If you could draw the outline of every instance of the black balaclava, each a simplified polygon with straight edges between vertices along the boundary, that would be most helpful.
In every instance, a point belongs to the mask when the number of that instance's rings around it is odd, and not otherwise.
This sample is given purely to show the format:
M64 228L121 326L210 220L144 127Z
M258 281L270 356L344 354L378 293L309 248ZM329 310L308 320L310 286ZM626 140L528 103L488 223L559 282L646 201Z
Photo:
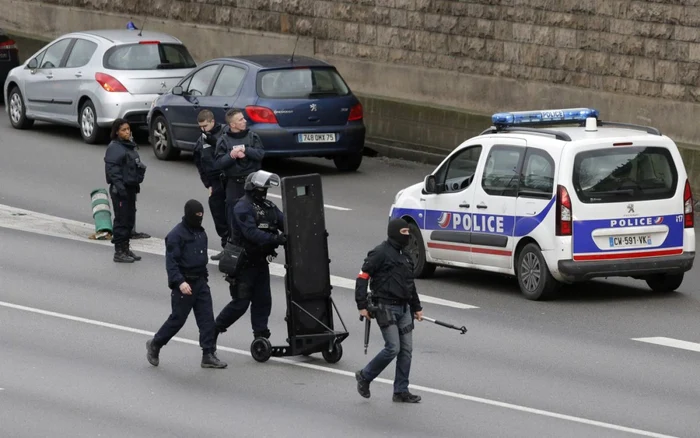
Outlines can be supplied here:
M253 199L258 201L262 201L266 199L267 192L267 188L258 187L254 187L250 192L251 195Z
M389 241L394 243L401 247L404 247L408 245L410 236L408 235L401 234L400 230L404 228L408 228L408 223L404 219L398 218L390 221L388 225L387 235L388 234Z
M185 214L184 217L185 223L191 228L198 228L202 226L203 216L198 216L197 213L204 213L203 205L197 200L191 199L185 205L184 210Z

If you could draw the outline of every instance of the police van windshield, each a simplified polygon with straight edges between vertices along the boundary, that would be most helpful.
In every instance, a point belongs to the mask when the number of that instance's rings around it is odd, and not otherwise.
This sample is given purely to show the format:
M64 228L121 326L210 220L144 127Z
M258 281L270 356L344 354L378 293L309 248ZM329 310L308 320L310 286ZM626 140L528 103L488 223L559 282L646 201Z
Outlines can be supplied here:
M578 153L574 161L573 184L579 199L585 203L625 202L664 199L672 197L676 191L678 180L678 174L672 156L667 149L660 147L629 147L622 146Z

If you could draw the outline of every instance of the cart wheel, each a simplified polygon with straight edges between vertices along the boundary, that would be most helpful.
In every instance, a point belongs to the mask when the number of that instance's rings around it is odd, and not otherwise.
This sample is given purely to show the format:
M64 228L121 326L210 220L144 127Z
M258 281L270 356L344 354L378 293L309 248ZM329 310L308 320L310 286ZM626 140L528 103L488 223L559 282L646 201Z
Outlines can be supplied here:
M251 345L250 351L252 356L256 361L261 362L265 362L271 357L272 347L268 339L260 337L254 340Z
M342 357L343 352L342 345L338 343L334 343L331 352L326 349L322 350L322 356L326 362L331 363L337 363Z

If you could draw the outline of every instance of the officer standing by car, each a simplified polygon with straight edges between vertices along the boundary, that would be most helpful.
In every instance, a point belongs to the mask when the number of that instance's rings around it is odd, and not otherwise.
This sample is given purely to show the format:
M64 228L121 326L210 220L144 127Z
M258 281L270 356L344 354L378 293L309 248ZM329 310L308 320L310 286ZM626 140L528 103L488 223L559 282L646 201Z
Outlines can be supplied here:
M109 190L112 201L114 213L113 234L112 242L115 248L114 262L123 263L131 263L142 259L130 250L130 238L135 224L136 206L136 196L140 191L140 185L144 180L146 169L146 165L142 163L133 140L129 123L123 119L118 119L113 122L111 133L111 141L106 150L104 159L105 163L106 182L110 185Z
M245 194L244 185L247 176L261 169L264 156L264 150L260 137L255 133L247 129L247 123L240 109L231 109L226 114L226 121L228 125L224 128L217 145L215 154L217 167L224 172L227 179L226 188L226 201L230 234L233 227L232 213L237 201Z
M185 204L183 220L172 229L165 239L166 251L166 268L169 286L171 290L171 301L172 313L152 339L146 341L147 359L151 365L158 366L160 349L170 341L184 325L191 310L193 310L199 330L199 342L203 352L201 368L226 368L227 364L219 360L216 353L213 308L211 293L208 283L207 257L208 243L207 235L202 225L204 207L199 201L190 200Z
M409 240L409 230L407 221L399 218L391 220L388 225L388 239L369 252L356 279L355 298L360 315L366 318L375 318L385 341L385 347L361 370L356 372L357 389L361 397L370 398L370 383L396 358L396 368L393 391L393 402L418 403L422 397L412 394L408 391L410 370L412 358L412 342L413 318L422 320L422 307L416 289L413 276L413 264L411 258L404 252ZM374 304L367 301L368 285L370 278ZM368 310L371 304L375 310L372 315Z
M202 182L209 191L208 202L217 233L221 238L221 246L225 247L229 234L226 216L226 202L225 177L220 169L215 166L215 149L222 132L223 126L216 123L214 115L210 110L205 109L199 112L197 119L202 134L198 139L193 152L195 162ZM220 253L211 257L212 260L220 260L224 252Z
M217 335L224 332L244 314L250 304L251 310L251 321L254 338L262 337L269 338L268 320L271 310L270 274L268 258L275 256L277 246L286 244L286 237L282 234L284 215L274 203L266 199L267 190L272 185L279 186L280 180L278 175L261 170L247 176L244 187L245 194L234 207L233 218L232 242L244 249L242 266L233 277L226 277L229 283L232 300L220 313L216 319L216 327Z

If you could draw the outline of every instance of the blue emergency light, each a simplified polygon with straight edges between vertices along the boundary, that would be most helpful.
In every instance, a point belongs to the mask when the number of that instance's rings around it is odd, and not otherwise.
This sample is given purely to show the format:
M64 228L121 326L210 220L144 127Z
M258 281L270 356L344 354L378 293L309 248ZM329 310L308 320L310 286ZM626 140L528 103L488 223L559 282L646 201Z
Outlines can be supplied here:
M129 21L127 24L127 29L130 30L138 30L138 29L134 23L132 22L134 21Z
M562 123L571 123L584 121L590 117L598 118L599 113L596 109L588 108L571 108L569 109L559 109L511 112L497 113L492 115L492 123L496 126L519 125L544 125Z

